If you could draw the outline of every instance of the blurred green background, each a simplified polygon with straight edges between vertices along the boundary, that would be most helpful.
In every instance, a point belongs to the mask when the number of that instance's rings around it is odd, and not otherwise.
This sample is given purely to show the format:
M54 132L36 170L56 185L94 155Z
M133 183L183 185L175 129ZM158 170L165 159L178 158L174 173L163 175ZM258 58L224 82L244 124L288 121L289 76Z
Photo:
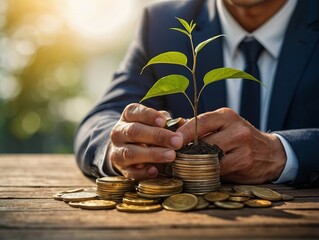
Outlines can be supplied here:
M73 149L73 138L76 127L83 116L102 95L121 60L132 37L142 11L143 7L159 0L18 0L0 0L0 153L71 153Z

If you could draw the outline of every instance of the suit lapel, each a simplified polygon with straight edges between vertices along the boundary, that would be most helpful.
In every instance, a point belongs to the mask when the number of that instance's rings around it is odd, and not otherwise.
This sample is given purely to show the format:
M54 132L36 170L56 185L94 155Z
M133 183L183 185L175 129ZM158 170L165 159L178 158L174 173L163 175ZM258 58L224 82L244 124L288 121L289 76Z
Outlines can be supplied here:
M309 27L311 23L318 20L315 11L312 14L306 11L312 8L305 5L313 3L309 1L300 1L297 5L286 33L286 35L278 62L276 75L274 81L268 117L268 125L267 129L274 131L275 130L279 130L284 128L284 122L290 107L296 87L301 79L303 71L311 55L313 50L319 39L319 35L318 32L313 30ZM289 59L293 59L295 61L289 61ZM312 9L316 9L314 5Z
M216 68L223 67L222 39L217 39L210 43L205 46L203 50L199 52L197 62L197 68L196 75L197 73L198 92L203 85L203 78L207 72L211 70ZM211 37L221 34L220 24L218 15L216 10L214 1L207 1L208 6L204 7L202 11L198 17L197 22L198 27L193 33L193 37L194 45L197 46L201 42ZM221 107L226 106L226 90L224 81L220 81L211 85L207 86L203 92L199 101L199 112L211 111Z

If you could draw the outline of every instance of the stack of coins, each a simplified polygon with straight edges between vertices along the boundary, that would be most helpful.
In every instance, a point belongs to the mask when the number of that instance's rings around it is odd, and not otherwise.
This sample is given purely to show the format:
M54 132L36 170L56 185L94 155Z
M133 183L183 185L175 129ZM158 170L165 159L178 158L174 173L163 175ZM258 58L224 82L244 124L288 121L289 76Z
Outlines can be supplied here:
M176 159L172 164L173 176L182 180L184 184L184 188L183 192L189 193L197 195L202 195L208 192L215 191L219 189L221 185L220 180L220 169L218 157L218 154L206 154L198 155L184 154L178 153Z
M162 207L159 203L161 199L160 198L152 199L143 198L139 197L137 193L128 192L124 194L123 203L118 204L116 207L118 211L129 212L149 212L158 211L162 209Z
M115 176L111 177L106 177L98 178L96 181L97 186L96 193L100 198L107 200L112 200L117 202L121 202L123 197L126 191L127 192L132 191L134 188L134 181L130 179L126 178L122 176Z
M166 197L182 192L183 188L183 182L179 180L175 179L162 178L158 178L156 179L152 179L141 181L140 181L138 186L137 188L138 194L140 197L151 198L157 198Z

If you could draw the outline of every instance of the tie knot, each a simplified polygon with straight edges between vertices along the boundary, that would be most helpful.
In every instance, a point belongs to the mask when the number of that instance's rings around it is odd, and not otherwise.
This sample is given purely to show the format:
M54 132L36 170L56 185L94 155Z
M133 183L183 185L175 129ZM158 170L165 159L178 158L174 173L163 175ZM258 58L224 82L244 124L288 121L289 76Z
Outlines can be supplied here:
M256 63L263 49L264 49L262 45L254 38L248 39L246 38L240 43L239 48L242 52L244 55L246 63L250 63L254 62Z

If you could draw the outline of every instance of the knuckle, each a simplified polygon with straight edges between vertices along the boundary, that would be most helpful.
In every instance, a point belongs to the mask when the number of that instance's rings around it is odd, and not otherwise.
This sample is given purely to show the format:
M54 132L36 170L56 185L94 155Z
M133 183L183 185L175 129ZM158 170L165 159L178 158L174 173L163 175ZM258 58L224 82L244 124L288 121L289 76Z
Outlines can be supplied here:
M125 128L123 132L128 138L129 139L134 139L134 137L138 136L140 131L140 130L139 126L135 123L132 123L130 124Z
M128 147L123 148L122 152L122 156L125 161L129 161L133 160L135 156L134 151L132 148L133 147L128 146Z
M198 125L199 129L204 130L205 132L209 130L210 123L209 125L210 117L210 115L208 114L202 114L198 116Z
M134 113L136 113L140 107L140 104L136 103L132 103L128 105L127 105L124 110L123 113L124 118L128 120L129 120Z
M161 161L162 157L163 156L156 151L154 151L156 150L152 147L147 148L149 149L149 153L148 154L151 161L152 162L157 162Z
M163 130L159 128L157 128L154 133L154 138L157 145L163 145L165 142L165 135Z
M238 114L230 108L222 108L218 111L227 119L233 120L238 118Z
M110 133L110 138L112 142L117 142L120 137L120 135L121 131L119 131L117 125L114 127L113 128Z
M110 161L115 164L121 166L122 164L122 160L121 155L120 155L115 151L110 151L109 156Z

